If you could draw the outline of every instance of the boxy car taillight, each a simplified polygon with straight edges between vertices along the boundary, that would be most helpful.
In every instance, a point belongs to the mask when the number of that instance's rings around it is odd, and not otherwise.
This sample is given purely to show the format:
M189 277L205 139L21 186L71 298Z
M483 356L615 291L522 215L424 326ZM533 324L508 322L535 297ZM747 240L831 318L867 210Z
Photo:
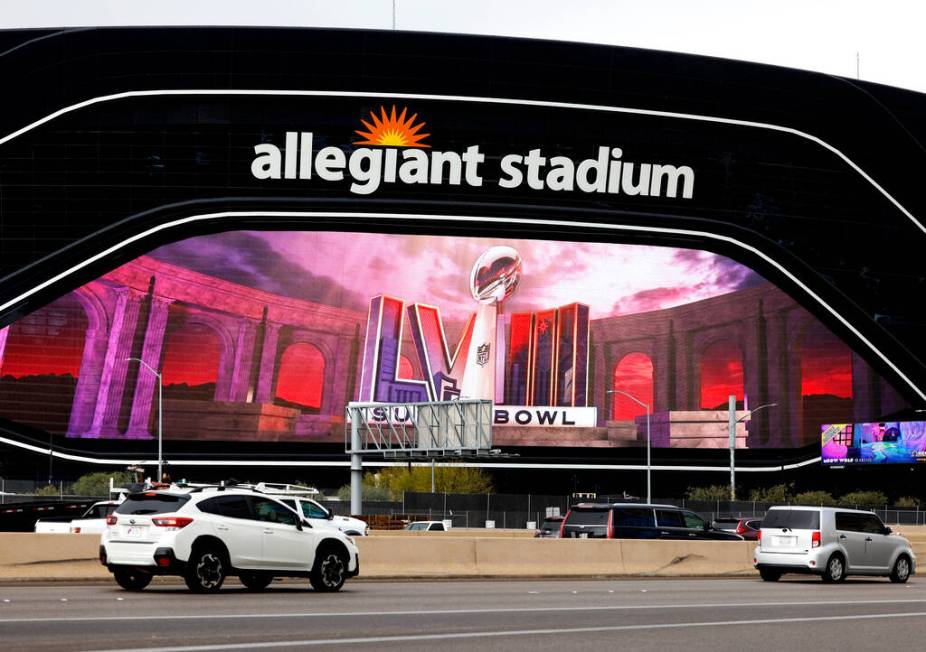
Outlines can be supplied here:
M116 525L117 521L117 518L114 512L107 517L106 522L107 525L110 526Z
M813 531L812 534L812 543L811 547L816 548L820 547L821 543L821 531Z
M152 518L152 522L155 526L162 527L181 529L192 523L193 519L189 517L179 516L181 517L156 517Z

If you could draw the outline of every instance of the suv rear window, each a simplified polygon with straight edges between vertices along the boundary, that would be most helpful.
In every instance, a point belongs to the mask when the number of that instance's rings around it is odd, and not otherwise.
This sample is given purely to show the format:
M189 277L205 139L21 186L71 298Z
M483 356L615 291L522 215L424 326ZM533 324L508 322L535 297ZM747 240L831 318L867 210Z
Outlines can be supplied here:
M820 511L810 510L773 509L768 511L761 523L761 528L781 528L815 530L820 529Z
M609 509L605 508L573 508L568 518L568 524L573 525L607 525Z
M175 495L155 493L131 494L116 510L117 514L144 515L175 512L191 499L189 495Z

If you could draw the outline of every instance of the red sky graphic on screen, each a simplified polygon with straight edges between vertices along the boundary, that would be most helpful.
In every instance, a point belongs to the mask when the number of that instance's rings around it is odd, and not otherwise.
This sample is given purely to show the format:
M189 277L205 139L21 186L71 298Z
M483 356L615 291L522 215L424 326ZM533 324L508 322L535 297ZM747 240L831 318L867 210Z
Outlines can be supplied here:
M23 392L58 392L46 400L68 407L81 384L41 378L76 379L85 368L100 374L101 360L88 364L95 351L106 352L107 337L92 343L91 304L120 285L138 279L132 290L142 303L134 338L125 351L137 357L144 347L150 279L154 276L154 295L170 285L156 277L195 279L204 301L190 305L172 296L159 359L168 398L191 400L258 400L312 413L341 412L342 397L327 398L333 373L342 375L359 366L359 358L348 366L312 344L313 324L281 328L271 385L258 386L256 361L235 361L234 346L247 333L236 326L224 334L195 315L211 311L210 292L261 292L256 312L248 316L252 324L261 323L263 306L276 301L285 306L319 306L319 314L349 314L359 322L361 348L370 298L380 294L439 307L450 347L455 347L464 324L477 309L469 288L470 267L485 249L500 245L514 247L523 259L521 286L503 306L506 320L577 303L587 305L593 326L629 317L689 306L695 311L701 303L771 286L739 263L704 251L649 246L478 238L323 232L232 232L184 240L161 248L24 317L0 334L0 416L14 415ZM792 345L799 358L801 395L852 401L852 359L848 347L816 321L808 318ZM692 409L725 407L729 393L742 402L751 370L743 368L744 355L734 338L724 338L696 354L697 390ZM632 349L599 373L607 389L621 389L652 405L666 380L661 361ZM614 396L607 405L595 405L600 394L591 393L590 405L597 406L601 419L631 420L644 410L625 397ZM405 342L399 360L399 379L424 379L416 348ZM401 123L423 139L416 117L389 109L379 110L372 128ZM523 328L506 353L509 362L532 354ZM223 378L237 363L252 371L234 371L242 379L233 391ZM123 405L132 404L133 388L125 388ZM738 313L754 319L754 303ZM818 410L842 404L826 399ZM111 323L114 306L108 306L106 327ZM233 309L221 319L239 320ZM64 416L59 431L70 427ZM772 320L766 317L771 338ZM11 383L22 383L13 393ZM136 369L128 378L141 377Z

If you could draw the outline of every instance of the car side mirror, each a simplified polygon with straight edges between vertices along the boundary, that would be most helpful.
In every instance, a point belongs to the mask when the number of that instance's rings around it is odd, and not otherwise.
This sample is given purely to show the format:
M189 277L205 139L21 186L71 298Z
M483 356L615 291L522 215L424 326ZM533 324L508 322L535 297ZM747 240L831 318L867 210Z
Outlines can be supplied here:
M297 520L295 526L297 530L302 531L303 529L303 525L301 521L302 520Z
M883 534L886 535L890 535L892 532L892 528L885 526L883 530Z
M328 511L330 512L326 512L326 519L329 520L333 520L334 516L332 512Z

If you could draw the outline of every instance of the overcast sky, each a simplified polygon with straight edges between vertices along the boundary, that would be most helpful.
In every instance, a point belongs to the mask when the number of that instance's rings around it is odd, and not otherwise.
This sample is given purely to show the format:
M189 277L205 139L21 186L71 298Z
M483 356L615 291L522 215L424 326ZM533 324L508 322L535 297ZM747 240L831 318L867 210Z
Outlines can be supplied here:
M926 92L926 38L922 37L926 19L926 3L919 0L701 0L471 0L395 0L295 0L158 0L151 2L116 0L0 0L0 28L105 25L288 25L392 29L394 5L397 29L504 35L612 44L709 55L813 70L849 77L856 77L856 52L860 53L860 79Z

